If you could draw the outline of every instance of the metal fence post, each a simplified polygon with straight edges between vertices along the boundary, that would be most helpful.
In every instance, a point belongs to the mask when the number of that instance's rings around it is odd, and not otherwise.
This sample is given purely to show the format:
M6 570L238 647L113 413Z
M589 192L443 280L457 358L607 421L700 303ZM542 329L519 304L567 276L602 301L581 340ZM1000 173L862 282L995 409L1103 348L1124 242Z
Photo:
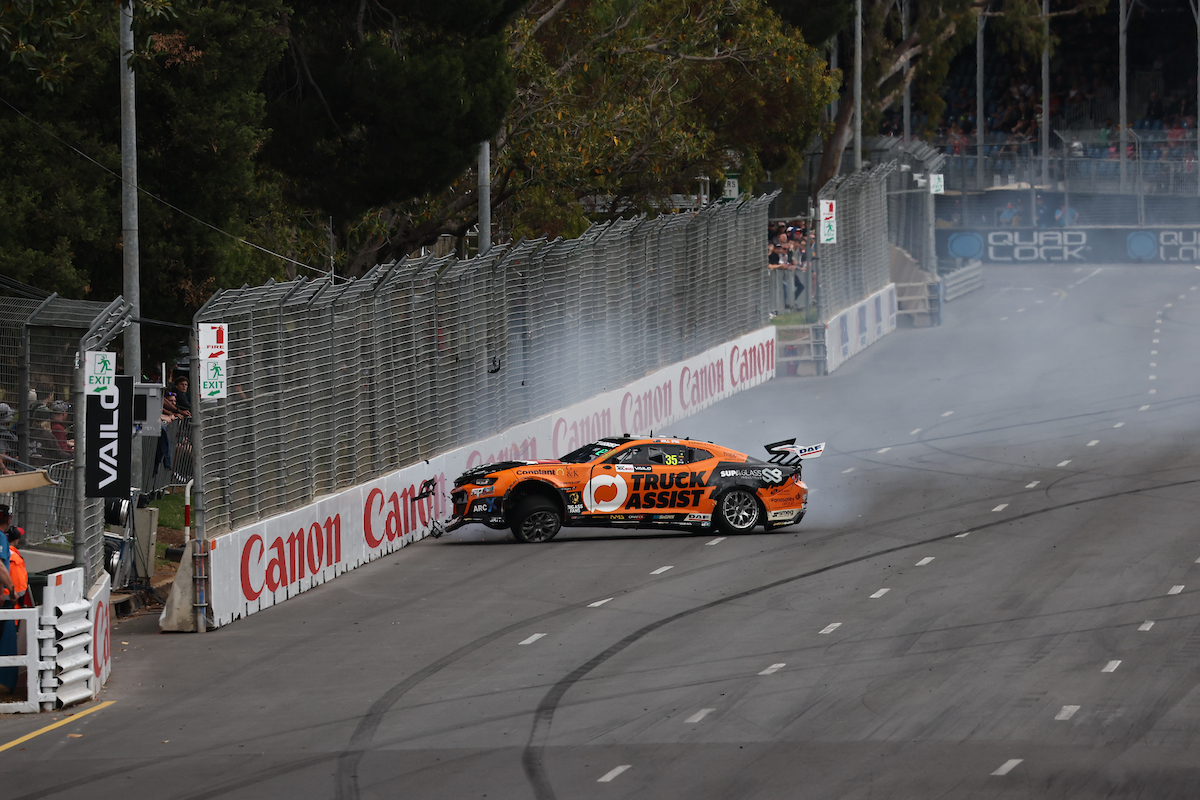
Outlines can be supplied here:
M194 319L192 329L188 335L189 365L192 380L188 381L192 415L191 421L193 473L192 512L194 559L198 562L207 562L207 536L205 526L205 491L204 487L202 401L200 363L198 341L198 320ZM207 595L201 582L196 580L197 596L194 603L196 631L202 633L206 630L205 610L207 603ZM199 572L195 574L197 578L202 577Z

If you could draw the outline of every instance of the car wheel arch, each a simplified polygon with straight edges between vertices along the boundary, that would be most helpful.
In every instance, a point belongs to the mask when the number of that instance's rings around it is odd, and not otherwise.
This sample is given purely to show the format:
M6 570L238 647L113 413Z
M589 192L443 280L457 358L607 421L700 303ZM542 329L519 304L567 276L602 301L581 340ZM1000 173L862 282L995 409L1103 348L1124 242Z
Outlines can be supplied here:
M517 484L505 494L502 504L502 512L507 517L517 506L522 499L531 495L539 495L555 503L560 514L565 518L566 514L566 505L562 490L547 482L537 479L527 479Z

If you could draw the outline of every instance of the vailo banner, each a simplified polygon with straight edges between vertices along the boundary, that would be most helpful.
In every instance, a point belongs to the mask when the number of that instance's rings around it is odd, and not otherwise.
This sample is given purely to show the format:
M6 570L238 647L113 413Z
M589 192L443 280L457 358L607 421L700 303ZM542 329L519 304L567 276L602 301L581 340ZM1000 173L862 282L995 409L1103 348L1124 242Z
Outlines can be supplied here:
M213 539L210 544L210 603L215 625L220 626L273 605L426 536L434 522L449 517L449 494L454 479L469 467L506 460L554 459L590 442L611 435L657 431L735 393L764 383L775 375L775 329L771 325L649 375L632 384L521 425L490 438L406 468L292 511ZM433 478L437 486L434 496L415 501L422 483Z

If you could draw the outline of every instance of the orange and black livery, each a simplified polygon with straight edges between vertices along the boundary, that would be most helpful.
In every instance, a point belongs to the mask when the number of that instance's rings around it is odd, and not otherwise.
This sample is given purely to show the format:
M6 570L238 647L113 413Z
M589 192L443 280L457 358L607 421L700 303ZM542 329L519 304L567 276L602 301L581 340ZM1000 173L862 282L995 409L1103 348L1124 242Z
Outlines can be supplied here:
M702 529L715 528L726 533L748 532L761 524L767 530L800 522L806 512L808 490L801 478L801 461L821 455L825 443L799 448L793 439L765 445L771 457L765 462L713 443L675 438L637 438L626 436L601 439L554 460L514 461L479 466L458 477L451 495L454 513L447 532L472 522L498 529L510 528L518 541L543 542L553 538L564 525Z

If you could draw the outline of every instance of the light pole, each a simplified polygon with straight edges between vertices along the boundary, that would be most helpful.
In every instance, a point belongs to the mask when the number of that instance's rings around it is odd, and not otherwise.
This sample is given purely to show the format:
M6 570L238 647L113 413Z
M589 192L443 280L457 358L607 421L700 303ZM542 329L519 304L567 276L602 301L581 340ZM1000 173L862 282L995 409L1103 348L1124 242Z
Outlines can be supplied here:
M123 0L120 11L119 56L122 179L121 204L122 216L123 298L131 305L131 317L140 317L140 277L137 162L135 98L135 78L131 62L134 47L133 28L133 0ZM129 325L124 334L124 355L126 372L133 377L135 384L141 381L141 354L140 325L135 322ZM141 448L133 447L131 453L131 474L140 486L142 480Z
M905 84L903 99L903 143L909 143L912 137L911 128L911 87L907 77L909 69L908 59L906 58L903 69ZM907 41L912 0L902 0L901 18L902 28L902 39Z
M1049 148L1050 144L1049 129L1050 124L1049 107L1049 0L1042 0L1042 11L1044 23L1044 35L1045 39L1042 56L1042 110L1039 140L1041 152L1042 168L1042 185L1049 184Z
M1127 130L1128 126L1127 109L1127 83L1126 79L1127 67L1126 61L1127 55L1127 0L1120 0L1119 5L1119 139L1120 189L1122 193L1127 191L1126 165L1127 157L1126 153L1128 139Z
M862 94L862 0L855 0L855 19L854 88L854 152L853 163L855 172L860 172L862 168L862 121L863 117Z
M986 128L984 93L984 31L986 20L984 13L980 11L977 21L976 56L977 60L976 83L976 136L977 142L976 165L976 176L977 190L984 190L984 163Z
M483 255L491 248L490 234L491 218L490 195L490 139L481 143L478 161L478 254Z

